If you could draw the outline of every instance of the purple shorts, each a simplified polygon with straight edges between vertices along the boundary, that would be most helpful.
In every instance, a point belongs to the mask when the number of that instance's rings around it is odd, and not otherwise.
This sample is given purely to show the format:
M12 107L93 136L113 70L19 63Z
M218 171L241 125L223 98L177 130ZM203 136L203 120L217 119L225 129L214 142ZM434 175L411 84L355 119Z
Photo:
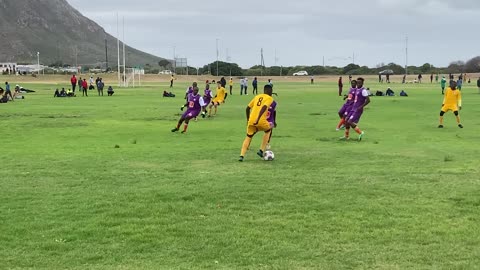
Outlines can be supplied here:
M341 109L340 109L338 113L339 113L339 115L347 116L349 111L350 111L351 107L351 105L349 104L344 104Z
M347 121L351 123L358 124L360 120L363 113L363 109L359 110L355 110L357 109L350 111L350 112L347 116Z
M188 109L182 116L182 118L186 119L187 118L193 118L197 117L200 113L202 111L198 110L194 110Z

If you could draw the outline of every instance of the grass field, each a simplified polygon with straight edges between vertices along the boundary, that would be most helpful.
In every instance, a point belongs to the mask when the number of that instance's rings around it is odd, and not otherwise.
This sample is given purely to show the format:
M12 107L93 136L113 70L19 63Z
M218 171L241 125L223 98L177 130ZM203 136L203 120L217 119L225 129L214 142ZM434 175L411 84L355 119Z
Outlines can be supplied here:
M266 163L255 156L261 137L256 137L244 163L237 162L245 131L245 107L252 96L231 96L214 119L201 120L190 125L188 135L170 133L178 118L186 83L178 83L174 90L178 98L168 99L160 97L167 84L156 84L136 90L117 90L115 97L97 97L93 91L88 98L53 99L53 86L42 84L23 85L39 91L21 101L0 105L2 139L0 189L0 269L373 269L474 269L480 266L480 207L479 154L480 96L473 84L464 88L463 130L457 128L453 114L446 114L445 130L436 129L442 97L438 86L429 84L404 86L410 97L374 97L359 126L367 133L362 142L337 140L343 133L336 132L337 112L342 103L333 82L314 85L303 83L275 83L275 90L278 94L278 128L273 132L272 149L276 155L276 161ZM366 85L377 91L381 86L367 81ZM399 94L400 85L395 83L392 88Z

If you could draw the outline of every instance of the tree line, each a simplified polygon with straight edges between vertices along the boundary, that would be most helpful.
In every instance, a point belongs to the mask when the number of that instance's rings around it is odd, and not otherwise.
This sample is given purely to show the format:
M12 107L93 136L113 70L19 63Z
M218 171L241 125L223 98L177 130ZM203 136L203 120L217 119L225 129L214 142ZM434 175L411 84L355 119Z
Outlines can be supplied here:
M455 61L451 63L446 67L437 67L429 63L426 63L420 66L408 66L406 70L404 66L393 63L386 64L382 63L373 68L352 63L342 67L317 65L311 66L287 66L289 67L277 66L265 67L258 65L253 66L247 69L242 69L237 63L229 63L221 61L218 62L218 72L216 61L197 69L193 67L183 68L176 69L177 74L183 74L198 75L241 76L291 76L296 72L305 70L310 75L374 75L384 70L392 70L396 75L411 74L427 74L436 73L440 74L475 73L480 72L480 55L467 61ZM172 62L167 60L163 60L158 63L158 67L145 66L146 73L157 73L162 70L168 69L173 70Z

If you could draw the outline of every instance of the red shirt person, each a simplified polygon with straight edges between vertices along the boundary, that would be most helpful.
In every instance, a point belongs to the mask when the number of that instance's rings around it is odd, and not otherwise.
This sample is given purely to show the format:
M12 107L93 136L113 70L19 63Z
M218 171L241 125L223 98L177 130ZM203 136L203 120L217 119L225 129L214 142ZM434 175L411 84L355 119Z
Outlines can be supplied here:
M339 96L342 96L343 88L343 84L342 77L339 77L338 84Z
M70 79L71 83L73 92L75 92L76 87L77 83L77 79L75 75L72 75L71 80Z

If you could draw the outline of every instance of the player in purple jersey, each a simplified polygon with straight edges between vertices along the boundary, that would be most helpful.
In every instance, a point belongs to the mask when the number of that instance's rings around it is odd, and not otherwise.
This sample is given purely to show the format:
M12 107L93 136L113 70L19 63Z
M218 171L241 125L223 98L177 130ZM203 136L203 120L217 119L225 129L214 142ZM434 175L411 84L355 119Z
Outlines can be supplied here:
M359 134L358 141L361 141L365 133L359 129L358 124L363 113L364 107L370 103L369 93L364 87L364 78L357 78L357 88L355 94L354 102L351 109L349 114L347 116L346 121L346 125L345 136L341 138L348 140L349 136L350 128L354 128L355 132Z
M346 100L346 101L339 111L338 114L341 120L337 126L336 130L338 131L343 127L345 127L346 119L346 117L351 108L352 105L354 101L354 95L356 91L356 84L357 84L356 80L352 80L351 85L350 91L349 91L348 95L344 96L344 100Z
M271 148L270 145L271 138L273 133L273 128L275 128L277 127L276 118L276 112L277 102L275 101L273 101L267 112L268 118L267 116L267 120L272 128L268 142L266 148L268 150Z
M184 128L182 132L182 133L186 133L188 126L190 120L196 117L201 113L202 109L204 110L206 105L204 101L202 96L198 94L199 90L198 87L194 87L192 93L188 95L187 100L189 101L181 108L183 112L184 107L188 106L188 108L186 112L182 115L176 127L170 131L175 132L179 131L180 127L184 121L185 123ZM203 112L201 117L205 117L205 112Z
M207 104L207 105L211 103L213 98L213 94L211 90L210 89L210 85L208 84L206 84L206 89L204 90L204 94L203 99L205 104Z
M185 98L188 101L187 99L189 94L192 94L193 92L193 90L196 86L197 88L197 82L193 82L192 86L188 87L186 91Z

